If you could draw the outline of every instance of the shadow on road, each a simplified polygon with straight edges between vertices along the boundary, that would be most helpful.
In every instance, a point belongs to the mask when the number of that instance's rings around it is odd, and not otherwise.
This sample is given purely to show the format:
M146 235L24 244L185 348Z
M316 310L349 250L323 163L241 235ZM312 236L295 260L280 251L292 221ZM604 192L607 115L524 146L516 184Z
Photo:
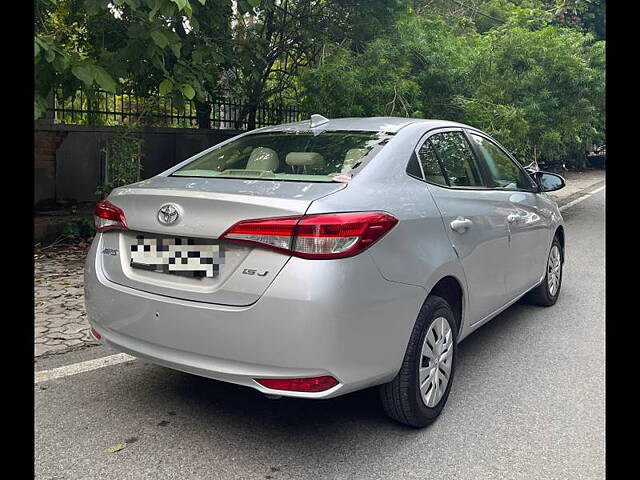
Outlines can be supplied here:
M282 442L286 437L294 441L314 442L346 440L345 433L349 437L364 435L367 430L375 430L382 434L395 433L400 438L410 439L421 431L405 427L387 419L378 399L377 387L371 388L333 399L314 401L286 398L271 400L252 389L166 369L149 364L129 380L138 384L135 389L138 402L145 396L160 394L162 405L170 405L176 413L175 421L183 414L190 419L198 418L197 429L206 432L237 429L239 434L248 428L258 436L266 435L273 438L274 433ZM482 357L495 347L494 342L514 338L508 344L517 349L519 324L530 320L529 310L537 308L519 302L475 332L460 345L455 383L447 410L465 407L457 400L465 395L455 395L465 390L465 380L486 374L481 365ZM152 392L140 388L140 375L154 377L149 385ZM122 403L131 406L126 398L121 398ZM318 438L318 432L326 433Z

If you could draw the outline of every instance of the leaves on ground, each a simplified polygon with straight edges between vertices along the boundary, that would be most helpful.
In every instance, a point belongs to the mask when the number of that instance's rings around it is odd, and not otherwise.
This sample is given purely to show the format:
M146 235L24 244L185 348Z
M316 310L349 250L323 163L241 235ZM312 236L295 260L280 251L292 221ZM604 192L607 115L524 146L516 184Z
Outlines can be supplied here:
M118 443L111 446L106 449L107 452L110 453L114 453L124 449L126 447L126 443L124 442L122 443Z

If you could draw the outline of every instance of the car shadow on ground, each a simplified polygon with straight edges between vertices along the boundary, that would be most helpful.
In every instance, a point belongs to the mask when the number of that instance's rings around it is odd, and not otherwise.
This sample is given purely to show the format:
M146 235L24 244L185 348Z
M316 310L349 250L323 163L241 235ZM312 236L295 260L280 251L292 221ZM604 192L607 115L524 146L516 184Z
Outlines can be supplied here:
M273 436L276 431L299 439L317 431L345 433L345 427L368 430L374 429L403 436L421 431L397 424L386 417L379 400L377 387L363 390L332 399L316 401L287 398L272 400L252 389L166 369L150 364L139 375L152 373L154 386L165 398L162 404L169 405L177 411L183 410L187 416L198 419L200 428L206 431L224 429L250 425L252 430ZM531 320L531 309L540 308L518 302L467 338L459 346L456 378L446 411L465 406L460 404L464 396L465 380L486 374L479 363L483 354L495 347L494 342L511 344L517 348L520 323ZM137 386L138 395L146 394ZM358 435L352 430L350 435Z

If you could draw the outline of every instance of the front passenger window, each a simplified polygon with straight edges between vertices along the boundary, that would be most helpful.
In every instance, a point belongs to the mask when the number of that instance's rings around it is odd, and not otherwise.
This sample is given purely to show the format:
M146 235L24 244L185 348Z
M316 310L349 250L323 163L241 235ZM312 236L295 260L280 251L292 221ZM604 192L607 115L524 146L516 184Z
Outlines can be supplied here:
M470 135L487 167L491 179L494 184L494 188L498 188L508 190L522 189L531 190L534 186L532 180L519 168L516 165L507 154L502 151L497 145L485 138L472 133Z
M484 186L475 158L467 141L461 132L445 132L432 135L429 139L433 146L442 164L449 182L450 186L455 187Z

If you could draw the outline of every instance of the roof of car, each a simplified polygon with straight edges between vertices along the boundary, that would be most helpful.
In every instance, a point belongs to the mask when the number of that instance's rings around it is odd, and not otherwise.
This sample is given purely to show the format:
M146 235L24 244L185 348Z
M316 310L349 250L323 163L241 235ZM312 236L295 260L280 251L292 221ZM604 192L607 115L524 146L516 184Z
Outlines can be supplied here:
M316 128L320 130L382 131L392 133L396 133L402 128L410 124L418 122L422 123L431 128L451 126L469 127L459 123L443 120L424 119L395 117L352 117L350 118L334 118ZM302 121L272 126L259 129L260 132L292 131L293 130L298 131L303 130L308 131L310 128L310 120Z

